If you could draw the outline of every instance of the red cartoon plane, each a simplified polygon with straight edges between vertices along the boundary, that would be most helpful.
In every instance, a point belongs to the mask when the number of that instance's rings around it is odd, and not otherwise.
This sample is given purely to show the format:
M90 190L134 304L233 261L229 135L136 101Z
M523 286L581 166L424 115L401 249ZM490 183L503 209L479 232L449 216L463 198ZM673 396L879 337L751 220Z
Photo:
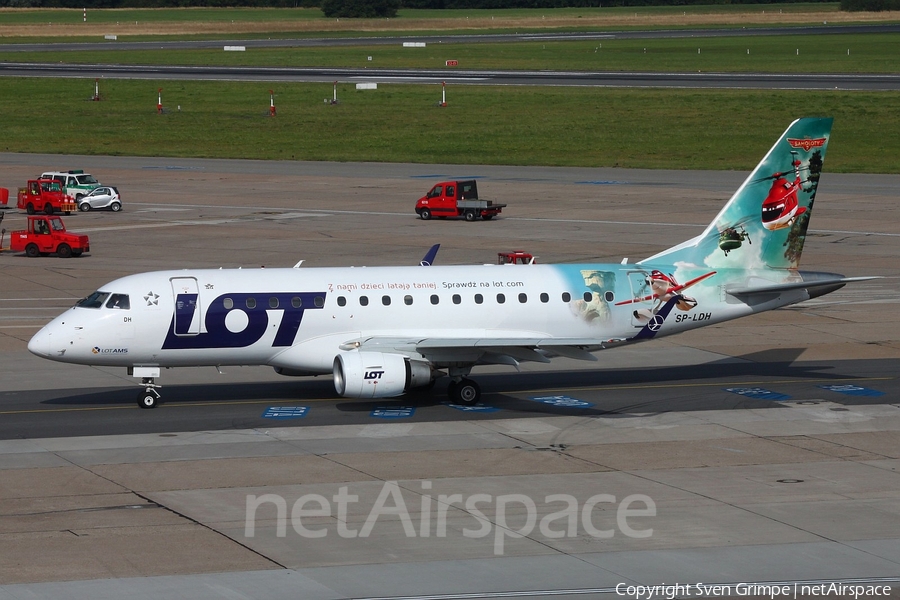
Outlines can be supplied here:
M696 299L680 294L680 292L715 274L715 270L693 279L683 284L678 284L673 275L668 275L658 270L653 270L646 279L652 293L646 296L634 298L616 303L617 306L655 300L657 304L651 309L639 309L634 311L634 317L640 321L649 321L667 301L679 294L680 299L674 307L683 311L689 311L697 305Z

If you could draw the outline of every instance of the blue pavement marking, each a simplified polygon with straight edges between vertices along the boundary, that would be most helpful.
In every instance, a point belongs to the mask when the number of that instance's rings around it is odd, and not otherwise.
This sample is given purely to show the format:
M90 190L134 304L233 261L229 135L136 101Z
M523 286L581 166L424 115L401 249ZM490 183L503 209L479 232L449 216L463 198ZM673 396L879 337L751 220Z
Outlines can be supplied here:
M531 400L542 403L554 406L568 408L585 408L594 407L593 403L588 402L562 395L555 396L531 397Z
M457 410L465 412L472 412L491 413L499 411L500 409L496 407L483 405L484 404L468 405L464 405L454 404L450 402L443 402L444 405Z
M736 394L755 399L777 401L790 399L789 395L782 394L761 388L723 388L727 391Z
M390 419L394 419L411 417L415 411L415 407L378 407L371 411L370 416L375 418Z
M309 410L309 407L303 406L273 406L267 408L262 415L263 418L282 419L302 418L306 416Z
M620 185L628 183L624 182L612 180L588 180L586 181L576 181L575 184L596 185Z
M823 389L848 395L876 397L884 395L884 392L853 385L822 385L818 387Z

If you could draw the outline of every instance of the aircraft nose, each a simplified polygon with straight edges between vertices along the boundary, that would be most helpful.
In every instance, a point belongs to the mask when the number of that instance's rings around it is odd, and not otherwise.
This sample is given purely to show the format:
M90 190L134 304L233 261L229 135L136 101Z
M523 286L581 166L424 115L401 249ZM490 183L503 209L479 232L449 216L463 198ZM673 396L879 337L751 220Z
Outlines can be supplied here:
M44 327L31 338L28 344L28 349L31 353L41 357L48 357L50 353L50 340L51 336L48 327Z

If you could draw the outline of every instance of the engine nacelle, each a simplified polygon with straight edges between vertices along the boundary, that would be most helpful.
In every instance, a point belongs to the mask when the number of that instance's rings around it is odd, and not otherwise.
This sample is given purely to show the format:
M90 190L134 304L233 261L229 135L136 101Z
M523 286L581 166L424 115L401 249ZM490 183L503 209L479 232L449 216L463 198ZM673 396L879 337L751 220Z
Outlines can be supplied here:
M398 396L412 388L428 385L432 380L432 369L428 363L412 360L402 355L377 352L363 352L355 351L337 355L333 363L333 373L336 392L341 396L357 398L378 398Z

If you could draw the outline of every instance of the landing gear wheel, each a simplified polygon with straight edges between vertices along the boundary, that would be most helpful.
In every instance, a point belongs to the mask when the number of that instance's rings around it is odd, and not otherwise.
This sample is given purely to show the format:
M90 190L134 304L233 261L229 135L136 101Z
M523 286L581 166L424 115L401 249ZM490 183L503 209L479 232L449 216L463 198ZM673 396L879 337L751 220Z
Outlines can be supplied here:
M453 387L453 395L457 403L467 406L474 406L480 401L481 395L480 386L474 380L468 379L463 379Z
M143 409L151 409L156 408L160 398L159 392L152 388L148 388L138 395L138 406Z
M430 209L425 208L420 211L420 218L423 220L430 220L432 216Z
M464 215L466 221L467 221L471 222L476 220L477 216L476 212L471 210L467 210Z

